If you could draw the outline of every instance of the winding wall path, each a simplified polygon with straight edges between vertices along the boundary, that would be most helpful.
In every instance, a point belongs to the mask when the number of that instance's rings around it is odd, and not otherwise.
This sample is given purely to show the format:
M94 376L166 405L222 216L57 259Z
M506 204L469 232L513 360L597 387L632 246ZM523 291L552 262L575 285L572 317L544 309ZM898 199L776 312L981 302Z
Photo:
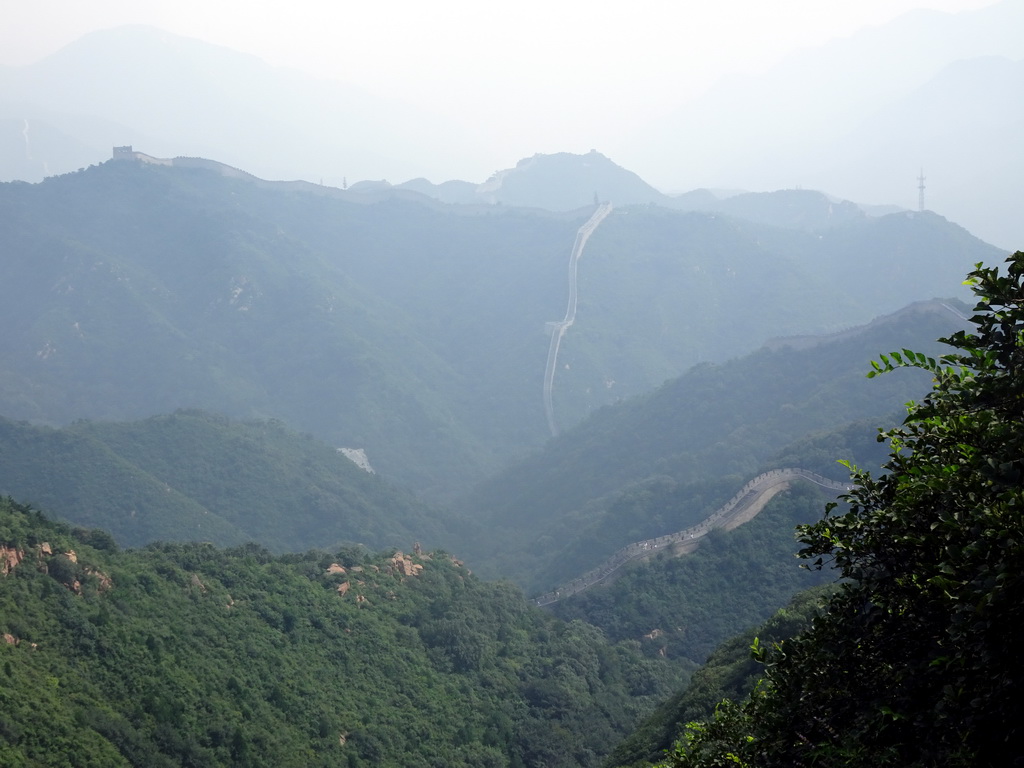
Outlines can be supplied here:
M695 547L698 541L711 530L720 528L731 529L755 516L768 498L783 489L778 487L795 479L806 480L830 490L841 492L849 490L849 485L830 480L807 470L795 468L783 468L769 471L751 480L727 503L698 524L675 533L629 544L616 552L596 568L546 594L533 599L535 605L544 606L583 591L605 579L628 562L645 558L670 547Z
M588 238L603 220L612 210L612 204L607 202L600 205L588 221L578 230L569 261L569 297L565 318L559 322L548 323L551 333L551 339L544 377L543 392L545 411L551 436L557 435L557 428L554 420L552 395L555 369L561 338L574 323L577 303L577 264Z

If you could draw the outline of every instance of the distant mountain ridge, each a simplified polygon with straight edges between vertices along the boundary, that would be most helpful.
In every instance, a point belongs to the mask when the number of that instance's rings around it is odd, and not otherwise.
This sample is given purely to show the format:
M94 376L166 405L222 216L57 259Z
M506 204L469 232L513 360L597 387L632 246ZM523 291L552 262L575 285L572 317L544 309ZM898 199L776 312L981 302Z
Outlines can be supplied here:
M561 212L497 204L449 205L406 189L341 189L305 183L261 182L212 161L181 161L201 167L147 163L115 161L36 184L0 183L0 260L9 294L0 311L5 329L0 345L7 366L0 377L0 415L58 425L78 419L137 419L190 406L245 419L276 418L340 447L363 448L376 471L432 494L454 494L516 454L540 445L548 435L542 399L548 324L565 315L566 267L574 239L590 208ZM673 210L657 205L617 206L591 238L580 266L578 319L563 341L552 403L564 429L602 406L646 392L700 361L722 361L755 348L768 337L838 330L919 299L954 291L972 264L1003 255L954 225L928 212L868 217L816 194L796 192L723 202L750 206L748 221L724 214ZM533 174L541 160L517 169ZM575 165L588 156L561 158Z
M1005 0L985 8L953 14L919 12L791 56L763 76L729 79L660 122L603 149L647 180L615 189L624 203L665 202L659 189L726 188L756 190L791 188L819 189L864 204L917 208L916 178L923 167L928 180L926 206L962 224L986 240L1012 251L1024 237L1013 202L1022 197L1019 103L1021 63L1014 31L1024 25L1024 3ZM94 33L30 66L0 69L0 179L37 180L102 161L113 145L133 144L156 156L216 157L265 179L304 179L340 188L363 179L390 179L446 202L477 203L476 181L432 183L425 178L451 179L463 156L485 157L481 139L468 130L346 85L270 66L255 57L146 27L126 27ZM527 174L499 171L481 185L495 187L487 200L572 210L610 192L597 174L572 189L556 178L557 191L517 188ZM912 42L919 54L905 55Z
M482 184L456 180L434 184L420 177L394 186L385 180L358 182L343 189L300 180L290 181L268 180L216 160L196 157L157 158L128 146L113 148L113 159L184 168L201 168L225 177L243 180L266 189L307 192L346 200L371 202L393 197L419 195L446 205L471 206L501 205L567 212L593 207L597 202L611 202L617 205L656 205L676 210L725 214L768 226L811 231L818 231L865 218L903 211L895 206L880 210L810 190L790 189L759 193L739 192L717 194L705 189L679 195L665 195L597 151L581 155L570 153L538 154L520 161L514 168L502 170Z
M819 191L792 189L761 193L738 192L719 194L703 189L679 195L666 195L596 150L584 154L562 153L536 155L520 160L515 167L498 171L488 181L477 185L464 181L450 181L435 185L424 179L416 179L393 186L384 181L356 184L353 189L381 191L390 189L414 191L448 204L481 204L532 207L555 211L571 211L595 205L595 201L624 205L654 205L684 211L718 212L772 226L815 231L874 214L871 209L846 200L837 200Z
M421 178L394 185L396 189L412 190L449 204L479 204L533 207L556 211L569 211L592 206L599 202L611 202L617 205L654 204L672 206L672 198L659 192L634 173L623 168L595 149L585 154L566 153L540 154L520 160L514 168L497 171L485 182L478 184L465 181L451 181L435 184ZM377 181L378 187L387 184Z

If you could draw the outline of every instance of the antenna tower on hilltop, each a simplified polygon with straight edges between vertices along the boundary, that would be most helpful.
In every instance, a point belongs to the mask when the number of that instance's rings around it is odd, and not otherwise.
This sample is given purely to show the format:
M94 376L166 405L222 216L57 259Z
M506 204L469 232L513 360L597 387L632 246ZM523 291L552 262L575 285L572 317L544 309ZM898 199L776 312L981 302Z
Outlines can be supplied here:
M925 186L924 184L925 180L922 167L918 180L919 184L918 188L919 194L919 202L918 200L919 211L925 211L925 205L924 198Z

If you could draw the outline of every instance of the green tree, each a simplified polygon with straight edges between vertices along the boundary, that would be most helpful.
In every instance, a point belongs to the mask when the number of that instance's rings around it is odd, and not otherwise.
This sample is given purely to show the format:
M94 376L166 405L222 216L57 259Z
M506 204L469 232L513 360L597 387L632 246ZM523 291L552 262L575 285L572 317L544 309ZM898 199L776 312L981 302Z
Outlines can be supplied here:
M692 725L668 762L675 766L750 765L935 766L1014 764L1013 755L1021 755L1024 669L1016 628L1024 626L1024 498L1020 477L1024 458L1024 251L1008 257L1006 274L978 264L967 280L979 298L971 333L960 331L942 340L956 350L935 360L907 350L882 357L869 376L903 367L923 368L934 375L933 388L921 403L910 403L904 425L878 435L892 447L890 457L878 478L852 467L855 485L841 508L831 504L821 522L800 528L801 554L814 568L835 567L845 582L820 619L795 639L766 650L755 643L754 654L766 664L763 683L743 705L723 704L712 722Z

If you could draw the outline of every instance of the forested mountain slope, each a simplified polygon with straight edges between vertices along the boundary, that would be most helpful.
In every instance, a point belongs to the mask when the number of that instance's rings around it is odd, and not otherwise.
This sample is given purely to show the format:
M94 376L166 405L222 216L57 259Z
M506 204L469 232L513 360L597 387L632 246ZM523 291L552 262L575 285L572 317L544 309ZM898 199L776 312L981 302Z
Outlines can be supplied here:
M484 365L447 327L443 312L431 317L402 300L415 286L432 296L429 275L447 271L431 255L453 251L462 259L497 268L494 280L502 283L500 249L517 248L529 259L544 243L572 241L573 223L532 216L529 234L510 217L494 216L488 223L402 202L367 205L263 189L200 170L141 167L131 163L112 163L38 185L3 185L3 261L13 299L4 308L6 368L0 390L0 414L59 423L79 418L138 418L193 405L241 417L276 417L339 445L366 448L377 469L424 488L491 465L493 453L466 421L483 406L463 371L441 353L455 344L455 357ZM534 338L548 313L540 310L529 328ZM539 392L544 349L540 341L535 376ZM543 415L537 395L536 433L543 434ZM478 256L492 241L497 252L484 261ZM397 287L390 294L376 289L383 283ZM503 397L507 389L483 398ZM527 323L531 312L518 309Z
M9 499L0 499L0 762L6 766L239 766L596 766L620 738L682 679L679 665L643 659L632 644L608 644L597 630L580 622L564 623L531 606L508 584L484 584L445 553L376 555L357 548L276 558L256 545L221 551L207 544L163 545L119 553L107 534L58 526Z
M648 766L659 761L680 736L686 723L710 718L723 698L739 702L751 692L761 676L762 667L751 657L751 647L756 640L764 646L787 640L807 627L820 610L821 603L835 588L830 585L801 591L789 604L775 612L768 620L755 627L748 628L720 644L690 679L685 688L663 704L632 734L614 749L605 764L607 768Z
M631 542L681 530L698 522L731 497L747 480L768 467L802 466L804 450L786 452L787 445L856 421L887 419L920 389L926 377L918 371L877 381L865 379L870 361L882 352L909 346L935 352L938 338L964 325L953 304L937 301L918 304L864 327L827 337L782 339L750 355L718 365L700 365L647 396L601 410L583 424L551 441L545 449L482 484L461 503L465 513L487 523L487 533L459 550L472 560L480 557L503 574L517 573L532 590L544 591L597 565L615 550ZM859 456L835 455L819 449L810 451L814 466L804 467L842 481L846 472L834 462ZM844 442L869 452L875 429L865 425L863 436L848 435Z
M122 545L139 546L157 540L200 540L228 546L254 540L278 553L359 541L371 547L408 546L415 541L456 551L488 574L510 577L534 589L547 589L590 568L621 545L692 526L731 496L749 475L765 466L801 466L836 478L836 458L860 457L871 450L871 428L845 435L838 446L857 446L844 454L833 440L817 446L803 435L855 417L895 410L907 391L863 382L858 358L900 342L859 329L836 339L790 339L786 344L812 347L798 352L786 349L724 366L693 392L686 389L713 369L696 370L667 398L660 395L599 413L578 431L590 439L550 458L551 464L526 465L507 475L515 490L503 490L500 478L488 485L504 503L465 507L461 516L429 507L377 475L367 474L329 445L273 421L240 422L201 411L186 411L131 422L79 421L58 430L0 418L0 491L58 512L72 523L108 529ZM932 328L957 318L940 304L922 306L887 321L916 342L938 335ZM785 438L810 441L783 451ZM554 445L571 445L576 438L569 434ZM629 445L628 434L643 435L641 440Z
M378 471L438 497L450 496L517 455L540 445L548 435L541 395L547 341L545 325L565 314L567 260L577 229L591 211L561 214L502 206L446 206L408 192L363 194L262 185L196 168L157 167L126 160L34 184L0 184L0 260L9 299L2 305L0 415L60 425L76 419L136 419L192 406L244 418L276 418L338 446L365 448ZM566 339L554 386L555 419L564 430L602 405L649 391L699 361L721 361L755 348L769 336L837 330L929 296L947 294L971 263L991 257L993 249L938 216L914 215L858 220L819 233L773 227L717 215L647 207L619 209L594 232L581 263L578 318Z
M417 540L428 546L444 545L451 536L445 517L413 498L412 494L360 469L335 449L308 435L297 434L278 422L234 422L224 417L197 411L183 411L135 422L78 422L59 430L0 419L0 493L26 500L79 526L104 528L123 546L140 546L155 541L208 541L223 546L255 541L275 552L300 551L357 542L375 549L410 546Z
M731 531L715 531L703 538L694 552L676 557L660 554L645 562L628 564L610 581L553 604L549 609L564 620L580 619L600 628L610 640L637 640L649 655L702 663L718 644L740 631L767 618L799 591L820 584L829 577L800 568L796 558L795 526L819 521L826 502L836 497L804 485L793 483L789 490L774 497L756 517Z

